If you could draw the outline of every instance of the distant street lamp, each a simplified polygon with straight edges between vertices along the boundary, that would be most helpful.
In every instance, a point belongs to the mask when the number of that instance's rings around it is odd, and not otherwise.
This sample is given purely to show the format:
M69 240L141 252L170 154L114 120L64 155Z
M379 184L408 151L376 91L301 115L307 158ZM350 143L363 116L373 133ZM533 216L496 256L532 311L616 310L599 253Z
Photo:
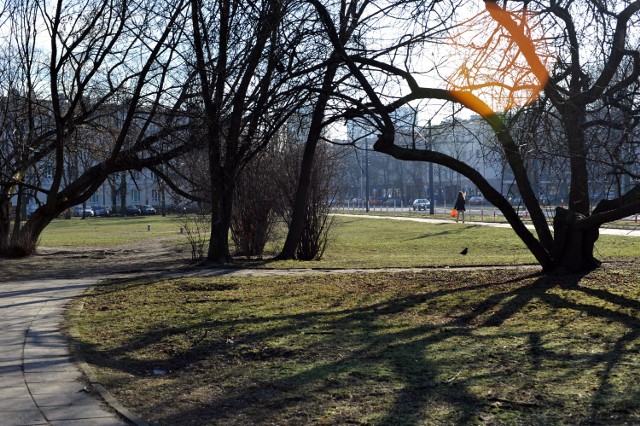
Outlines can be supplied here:
M429 194L430 199L429 206L430 215L434 215L435 213L434 187L433 182L433 163L429 161L429 167L428 171L429 175ZM418 131L414 132L419 136L425 141L425 146L428 150L432 151L434 146L432 138L432 129L431 120L428 120L428 133L426 138Z
M433 163L429 161L429 182L430 204L430 215L434 215L435 213L434 185L433 184ZM432 130L431 123L431 119L428 122L428 131L429 148L432 152L433 150Z
M365 204L366 212L369 212L370 206L369 194L370 194L369 170L368 147L369 141L367 140L369 139L365 139L365 188L366 192L365 199Z

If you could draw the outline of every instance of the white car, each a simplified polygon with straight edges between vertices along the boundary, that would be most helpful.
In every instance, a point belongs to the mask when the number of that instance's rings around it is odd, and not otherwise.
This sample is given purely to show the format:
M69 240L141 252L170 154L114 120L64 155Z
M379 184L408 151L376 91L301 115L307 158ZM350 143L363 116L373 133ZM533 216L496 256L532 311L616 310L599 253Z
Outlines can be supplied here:
M93 210L89 207L84 208L84 210L82 206L77 206L73 207L72 212L73 216L78 217L82 217L83 215L83 209L84 211L84 216L87 217L91 217L95 216Z
M427 199L415 199L412 206L414 211L418 210L425 210L430 207L430 201Z

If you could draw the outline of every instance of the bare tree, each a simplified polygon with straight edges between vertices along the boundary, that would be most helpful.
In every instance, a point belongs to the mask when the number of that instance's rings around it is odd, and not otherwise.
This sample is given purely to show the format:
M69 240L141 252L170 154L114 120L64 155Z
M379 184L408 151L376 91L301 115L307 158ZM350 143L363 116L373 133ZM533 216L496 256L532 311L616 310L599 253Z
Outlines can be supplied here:
M448 89L421 87L410 67L361 55L350 55L340 39L338 30L328 14L321 14L333 44L367 95L369 102L359 113L374 116L380 133L374 149L404 160L429 161L444 165L466 176L481 190L488 200L501 210L515 231L546 270L579 271L595 267L600 263L592 256L600 225L640 211L640 185L630 185L623 195L613 200L603 200L591 212L589 200L589 133L599 126L617 127L628 136L638 123L634 109L640 72L640 56L637 37L628 30L637 23L640 1L621 1L607 2L538 1L510 2L503 7L492 1L484 1L485 9L482 13L484 41L471 46L480 46L479 53L461 72L462 82ZM434 99L460 104L480 115L491 126L503 151L534 224L537 238L527 229L504 196L490 185L478 170L441 152L404 146L395 142L394 124L390 113L402 105L419 99ZM528 139L517 140L498 108L515 108L523 102L531 102L538 98L547 105L546 114L554 115L561 130L559 141L569 165L570 176L568 209L557 208L554 221L555 232L552 234L530 178L522 151ZM388 96L367 73L400 77L406 82L407 92L389 103ZM616 164L616 172L637 179L637 173L629 167L628 158ZM593 112L605 104L620 111L604 120ZM636 150L628 137L619 139L629 153ZM611 101L622 97L629 101L626 111ZM476 69L483 71L474 75Z
M307 261L321 259L323 255L329 240L329 233L333 224L333 217L329 215L330 210L337 195L340 191L340 187L337 182L338 172L341 168L340 155L338 150L326 143L318 145L315 152L308 190L307 198L300 235L295 252L295 259ZM279 199L282 206L281 213L285 223L290 223L296 201L297 189L299 185L298 177L301 163L304 156L305 145L292 143L285 146L283 153L282 170L276 175L280 194Z
M189 125L182 108L185 97L179 73L172 64L183 41L183 25L176 25L183 17L184 2L178 1L158 2L106 0L60 2L22 1L7 16L9 31L5 36L0 58L2 68L11 78L2 80L3 130L1 137L9 144L3 152L0 185L0 254L23 255L33 253L41 231L64 210L88 199L110 175L121 171L151 167L183 153L191 148L178 133ZM16 221L12 238L8 239L10 202L19 187L43 194L46 200L23 225ZM67 157L78 148L94 153L77 173L69 173L69 167L77 165ZM26 180L43 164L47 165L51 180L45 186Z
M235 184L243 167L258 153L265 148L291 114L305 103L305 93L301 88L309 85L300 83L315 77L317 63L312 62L310 68L306 68L304 45L301 39L308 36L303 30L310 25L306 18L308 14L293 2L266 0L248 4L231 0L209 1L191 0L193 43L196 62L192 65L196 71L203 112L205 140L207 144L210 176L212 216L211 238L208 259L217 262L226 262L230 260L228 240L233 208Z
M277 149L272 148L263 151L244 167L239 177L236 189L231 226L231 234L235 249L235 255L250 257L254 256L261 257L267 243L272 239L277 220L276 212L280 208L278 189L279 175L283 173L283 153Z
M358 93L352 85L351 69L344 67L344 59L348 55L347 50L357 55L366 50L373 56L392 56L399 51L410 52L413 47L446 25L442 22L437 29L420 26L420 21L415 20L421 10L430 10L429 2L400 0L388 2L379 7L374 0L355 1L339 0L328 2L309 0L316 12L319 21L325 25L330 21L332 27L328 36L325 34L323 39L334 48L326 51L326 59L323 63L324 74L319 87L313 89L318 92L305 144L305 151L302 159L295 201L288 234L278 259L295 259L295 251L301 236L307 204L316 147L321 140L324 128L342 114L338 110L346 104L359 104ZM380 34L386 32L390 21L405 22L414 32L390 47L384 45L378 49L372 48Z

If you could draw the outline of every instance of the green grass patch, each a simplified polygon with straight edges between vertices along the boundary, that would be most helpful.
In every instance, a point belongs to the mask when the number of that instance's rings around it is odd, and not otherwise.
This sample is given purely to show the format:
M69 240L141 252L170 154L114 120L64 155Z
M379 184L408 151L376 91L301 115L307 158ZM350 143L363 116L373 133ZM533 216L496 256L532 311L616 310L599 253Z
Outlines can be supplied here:
M332 425L337 424L405 425L496 424L636 424L640 423L640 270L639 266L610 266L579 277L536 277L523 270L482 270L273 276L248 278L219 277L107 283L83 298L84 308L76 319L84 352L109 390L153 425L224 424Z
M637 259L640 255L640 237L624 236L601 235L595 245L594 252L596 258L604 260L620 258Z
M366 268L393 267L405 267L481 265L507 265L536 263L535 259L523 243L510 228L495 228L472 223L426 223L399 220L351 217L337 217L328 247L322 260L311 262L272 262L268 266L279 267L306 267L329 268L359 267ZM596 256L604 260L622 258L636 258L640 253L640 238L602 235L596 244ZM465 247L469 249L467 256L460 255L461 250Z
M440 224L384 219L354 218L339 218L333 231L333 236L326 254L325 261L338 267L372 267L389 266L406 267L493 264L519 264L536 262L533 257L512 230L486 227L477 224L445 223ZM466 246L470 252L465 256L459 254Z
M279 268L365 268L527 264L535 263L535 259L511 229L487 227L474 223L424 223L399 220L337 216L323 260L309 262L287 261L272 262L268 259L278 254L286 235L284 231L280 233L279 238L270 244L263 260L246 263L252 266L263 266ZM147 216L143 217L56 220L43 232L40 244L46 247L87 247L102 248L152 240L174 239L179 243L187 243L186 237L179 234L179 221L174 217ZM636 258L640 252L640 238L602 235L596 245L596 257L603 259L622 258ZM470 248L466 257L459 254L464 247ZM243 258L237 258L237 262L244 263Z
M397 208L396 209L376 206L378 207L372 207L368 213L363 208L355 208L335 207L332 212L354 215L370 215L392 217L424 218L448 220L451 220L450 211L451 208L442 208L438 207L432 216L428 211L413 211L411 207ZM503 223L507 223L506 219L499 210L491 206L468 206L465 217L465 222ZM633 215L626 218L605 224L606 228L622 229L638 229L638 215ZM531 225L531 218L526 209L514 206L514 210L518 213L523 223ZM555 213L555 206L547 206L542 209L550 226L552 226Z
M175 217L164 217L160 216L149 216L97 218L86 218L56 219L45 229L40 238L40 245L47 247L110 247L127 244L133 242L164 238L179 233L179 225Z

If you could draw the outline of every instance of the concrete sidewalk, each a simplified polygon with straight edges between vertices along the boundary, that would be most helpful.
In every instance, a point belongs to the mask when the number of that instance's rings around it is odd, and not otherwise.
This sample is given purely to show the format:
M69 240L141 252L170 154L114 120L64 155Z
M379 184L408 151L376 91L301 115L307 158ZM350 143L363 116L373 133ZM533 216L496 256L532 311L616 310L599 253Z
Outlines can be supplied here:
M333 213L334 216L338 216L359 218L385 219L410 221L428 223L456 223L455 220L449 219L436 219L425 217L388 216L380 216L373 214L355 214ZM631 237L640 237L640 229L616 229L603 227L599 229L600 235L613 235ZM493 222L467 221L465 225L473 225L494 227L503 228L511 228L511 225L507 223ZM526 227L531 230L535 230L534 226L528 223Z
M120 417L103 402L71 357L68 340L60 331L65 306L74 296L78 295L97 281L89 279L20 281L0 283L0 426L27 425L71 425L111 426L131 424Z

